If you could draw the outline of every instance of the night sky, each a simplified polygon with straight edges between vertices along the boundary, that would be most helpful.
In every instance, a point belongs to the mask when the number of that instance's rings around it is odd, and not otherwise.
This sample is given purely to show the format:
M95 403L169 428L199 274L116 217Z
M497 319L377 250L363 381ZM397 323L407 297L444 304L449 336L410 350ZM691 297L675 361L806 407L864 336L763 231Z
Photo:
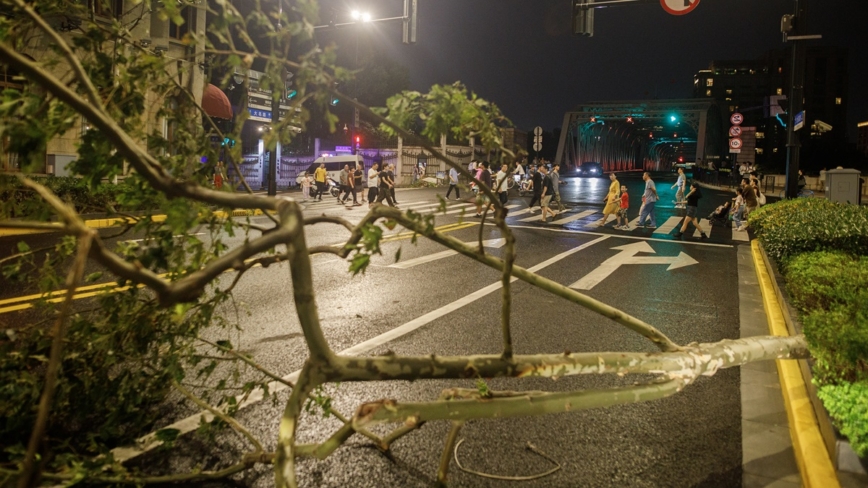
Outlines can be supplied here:
M548 130L561 126L564 113L580 103L594 101L692 97L693 75L714 60L755 59L771 49L784 48L780 32L780 16L794 11L794 0L703 0L693 12L682 16L669 15L657 4L639 4L595 10L595 37L589 38L571 35L570 0L419 0L418 44L402 45L400 22L365 25L359 33L359 40L371 49L383 51L409 69L412 89L426 91L434 83L448 84L459 80L480 96L496 103L517 126L525 131L539 124ZM809 0L809 34L823 34L823 40L811 43L849 48L849 94L844 95L848 110L848 137L854 141L857 121L868 120L868 42L865 26L868 21L868 3L861 0ZM343 5L369 10L375 18L401 16L403 9L401 0L323 0L322 6Z

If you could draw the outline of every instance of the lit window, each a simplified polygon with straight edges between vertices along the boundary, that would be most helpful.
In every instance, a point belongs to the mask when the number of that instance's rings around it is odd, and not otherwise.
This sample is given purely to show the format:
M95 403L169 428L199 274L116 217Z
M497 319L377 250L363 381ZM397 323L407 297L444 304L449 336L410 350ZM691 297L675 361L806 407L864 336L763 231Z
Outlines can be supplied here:
M707 89L706 92L706 96L712 96L712 91L711 89Z
M781 88L777 88L776 91L776 95L780 96L783 95L783 89Z
M709 78L707 79L706 80L706 86L708 87L712 87L713 85L713 78Z
M836 105L841 105L842 103L842 98L840 97L836 97L835 102Z
M728 101L732 101L732 98L730 97L726 97L725 100Z
M733 91L732 89L726 89L726 93L727 95L731 95Z
M759 139L763 139L765 136L764 132L757 131L756 134L756 138Z
M764 151L763 148L756 148L756 154L763 154Z
M732 105L730 107L729 105L729 110L732 114L733 113L736 111L736 107Z
M782 67L778 67L777 71L779 74L782 73Z
M776 147L777 148L773 148L773 152L776 153L778 152L778 148Z

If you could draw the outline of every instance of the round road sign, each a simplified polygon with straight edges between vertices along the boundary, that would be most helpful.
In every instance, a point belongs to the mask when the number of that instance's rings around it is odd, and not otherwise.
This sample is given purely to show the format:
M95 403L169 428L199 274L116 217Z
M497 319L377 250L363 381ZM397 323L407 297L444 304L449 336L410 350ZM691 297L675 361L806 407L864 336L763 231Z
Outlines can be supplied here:
M729 141L729 144L730 148L735 149L739 149L743 146L743 142L742 139L738 138L734 138Z
M742 134L742 130L740 126L733 126L729 129L729 133L730 137L738 137Z
M533 146L533 150L537 152L541 151L542 148L542 144L540 143L534 143Z
M541 126L538 126L534 128L533 134L536 136L541 136L543 131L543 130Z
M660 0L661 5L666 12L673 15L683 15L689 13L698 6L700 0Z
M737 126L742 124L744 120L743 115L740 113L733 113L730 118L732 125L736 125Z

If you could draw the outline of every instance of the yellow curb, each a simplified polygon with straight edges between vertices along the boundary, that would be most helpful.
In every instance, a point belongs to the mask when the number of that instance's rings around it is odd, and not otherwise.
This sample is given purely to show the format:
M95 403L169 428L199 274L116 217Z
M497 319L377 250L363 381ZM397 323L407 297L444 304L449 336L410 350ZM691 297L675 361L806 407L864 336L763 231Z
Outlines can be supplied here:
M793 360L776 360L788 420L789 428L797 463L801 474L803 486L807 488L840 488L839 480L825 446L807 390L797 362ZM770 275L762 258L758 241L752 240L751 245L755 268L757 272L765 310L771 334L778 336L788 336L789 332L783 317L781 306L773 289Z

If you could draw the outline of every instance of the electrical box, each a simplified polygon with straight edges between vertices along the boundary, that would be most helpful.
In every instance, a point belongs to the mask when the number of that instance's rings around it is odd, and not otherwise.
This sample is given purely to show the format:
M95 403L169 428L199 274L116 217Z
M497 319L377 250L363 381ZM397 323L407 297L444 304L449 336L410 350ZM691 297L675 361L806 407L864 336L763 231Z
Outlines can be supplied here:
M859 170L838 168L826 171L826 179L825 188L826 196L830 201L858 205L860 200L860 187L861 175Z

